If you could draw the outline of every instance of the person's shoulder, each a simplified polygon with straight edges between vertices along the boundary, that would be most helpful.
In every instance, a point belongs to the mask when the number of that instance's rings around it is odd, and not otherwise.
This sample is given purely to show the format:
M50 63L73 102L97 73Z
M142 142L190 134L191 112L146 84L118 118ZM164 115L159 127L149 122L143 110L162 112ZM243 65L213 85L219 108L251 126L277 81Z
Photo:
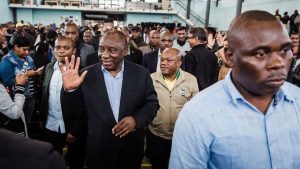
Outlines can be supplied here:
M190 80L196 80L197 81L196 77L190 73L183 70L181 70L181 72L184 76L185 79Z
M84 44L83 43L82 48L88 50L93 50L94 51L95 50L94 47L88 44Z
M194 119L205 118L209 116L212 116L216 114L222 112L223 107L230 103L230 97L226 91L224 81L219 81L211 86L207 88L206 88L195 95L190 101L185 104L183 111L183 115Z
M2 129L0 129L0 134L1 138L0 141L1 151L6 152L5 154L8 155L18 158L26 157L26 159L36 159L45 160L53 150L53 146L49 143L36 140L29 139L18 135L15 133Z
M149 53L145 54L144 58L145 57L152 57L154 55L158 55L158 50L154 50L156 51L153 51Z
M151 74L150 75L152 79L154 79L158 78L161 74L161 73L162 72L159 71L155 72Z
M143 73L145 73L149 71L144 67L140 65L134 63L126 60L124 60L124 67L125 65L124 69L128 69L132 71L136 71L138 74L138 72Z
M134 53L139 55L143 55L143 54L140 48L133 48L131 49L135 52Z
M11 64L17 64L17 62L13 56L13 55L10 54L10 52L4 56L3 57L0 63L0 64L4 65Z
M99 70L100 72L101 67L101 63L99 63L101 62L90 65L86 67L80 67L79 75L80 74L81 74L85 71L91 72L98 71Z
M300 94L300 88L297 86L288 82L285 82L283 86L282 85L282 89L287 96L295 99L300 101L300 97L299 92Z

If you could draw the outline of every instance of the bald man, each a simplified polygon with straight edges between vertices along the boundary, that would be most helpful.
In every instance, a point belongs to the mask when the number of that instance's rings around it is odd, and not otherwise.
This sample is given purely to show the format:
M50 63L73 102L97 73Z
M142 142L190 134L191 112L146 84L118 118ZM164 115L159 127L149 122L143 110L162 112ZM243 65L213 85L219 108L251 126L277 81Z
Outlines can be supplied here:
M148 127L147 138L147 154L152 164L152 169L167 169L171 150L171 146L173 131L177 117L184 104L192 98L198 91L198 87L196 78L192 75L180 69L181 61L181 54L179 50L174 48L168 48L164 50L161 56L161 62L160 64L161 72L157 72L152 74L151 75L153 81L154 87L158 95L160 106L156 116L152 122Z
M281 169L300 168L300 99L299 95L300 89L285 81L287 76L292 57L291 46L291 41L285 28L276 17L269 13L255 10L243 13L231 23L228 33L228 49L226 56L232 71L221 81L201 92L184 106L176 123L173 139L170 163L170 169L223 169Z

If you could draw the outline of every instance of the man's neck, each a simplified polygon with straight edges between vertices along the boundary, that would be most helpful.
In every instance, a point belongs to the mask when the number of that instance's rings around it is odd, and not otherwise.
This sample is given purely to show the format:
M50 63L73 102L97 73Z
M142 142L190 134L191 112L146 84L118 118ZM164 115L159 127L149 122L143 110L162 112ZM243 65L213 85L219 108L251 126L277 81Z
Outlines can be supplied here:
M254 106L264 114L266 114L269 107L275 95L276 94L272 94L262 95L256 94L246 89L240 84L236 81L231 78L233 83L237 89L245 99L246 100Z

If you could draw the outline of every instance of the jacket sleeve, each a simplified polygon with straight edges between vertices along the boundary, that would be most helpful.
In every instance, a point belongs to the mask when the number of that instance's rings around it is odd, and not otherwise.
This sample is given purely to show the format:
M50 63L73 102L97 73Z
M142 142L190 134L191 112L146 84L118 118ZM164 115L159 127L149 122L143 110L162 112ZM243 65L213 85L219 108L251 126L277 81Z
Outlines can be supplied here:
M194 71L195 67L194 69L195 61L194 57L191 53L187 53L185 57L184 56L185 60L185 64L184 62L185 66L185 71L190 72L188 73L194 74Z
M63 117L65 123L66 131L72 135L76 137L81 136L84 132L85 128L84 123L85 125L85 107L83 98L81 90L81 88L71 92L67 92L62 89L61 96L61 102Z
M4 86L2 85L0 85L0 112L6 116L11 119L18 119L21 115L23 113L22 109L24 104L25 98L26 97L22 94L15 94L14 101L10 98L10 96L7 92Z
M136 129L139 129L147 126L153 119L156 115L157 111L159 107L159 103L157 98L157 94L154 88L152 80L149 73L147 72L146 76L145 87L143 106L134 114L134 117L136 121Z
M14 68L11 62L10 63L7 59L3 59L0 63L0 76L3 84L6 86L12 87L15 83L15 79Z

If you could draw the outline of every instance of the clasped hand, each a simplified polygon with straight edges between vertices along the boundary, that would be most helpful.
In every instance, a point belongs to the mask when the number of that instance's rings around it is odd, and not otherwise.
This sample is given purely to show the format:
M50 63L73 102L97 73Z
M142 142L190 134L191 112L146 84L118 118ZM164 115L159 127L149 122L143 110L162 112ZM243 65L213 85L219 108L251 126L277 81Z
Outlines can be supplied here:
M113 127L112 132L115 136L119 136L121 138L125 136L131 132L135 131L136 124L135 120L132 116L128 116L124 118L120 121Z

